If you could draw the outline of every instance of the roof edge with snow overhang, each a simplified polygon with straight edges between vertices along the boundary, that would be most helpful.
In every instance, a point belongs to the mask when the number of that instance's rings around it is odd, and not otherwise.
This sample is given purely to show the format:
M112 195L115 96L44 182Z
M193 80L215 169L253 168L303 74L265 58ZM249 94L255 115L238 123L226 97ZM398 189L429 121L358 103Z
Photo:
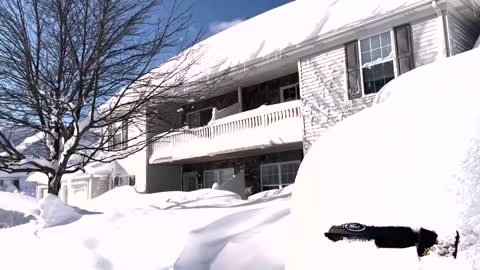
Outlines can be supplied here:
M230 68L230 73L242 73L248 70L291 56L301 57L312 53L312 49L321 50L323 48L311 48L316 45L331 40L339 39L343 36L347 36L355 30L411 11L431 8L432 0L372 0L366 1L348 0L326 1L322 3L306 0L301 1L297 0L266 12L234 26L208 38L192 47L201 47L205 49L203 63L198 66L208 71L210 66L218 66L215 70L218 73ZM299 17L303 18L289 26L285 21L290 22ZM446 0L439 0L438 4L444 3ZM204 74L210 76L215 74Z

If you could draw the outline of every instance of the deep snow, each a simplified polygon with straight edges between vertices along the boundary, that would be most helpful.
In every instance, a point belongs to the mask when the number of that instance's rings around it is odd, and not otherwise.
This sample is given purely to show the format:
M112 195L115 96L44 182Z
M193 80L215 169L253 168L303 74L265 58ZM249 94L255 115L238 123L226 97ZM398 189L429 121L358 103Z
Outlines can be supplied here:
M285 191L282 196L252 200L241 200L238 195L225 191L209 189L198 190L193 192L168 192L153 194L138 194L132 187L120 187L108 192L84 205L82 210L63 205L57 197L50 196L38 202L36 211L39 221L11 228L0 230L0 240L10 245L0 245L1 260L0 265L2 269L187 269L283 269L283 260L286 249L286 238L280 236L286 232L289 214L289 193ZM48 259L53 250L55 254L55 263Z
M320 269L351 269L353 263L357 269L480 269L480 148L480 96L477 67L480 62L480 49L474 50L418 68L399 77L388 84L380 94L375 105L343 121L317 140L304 159L297 176L292 202L292 222L287 270L300 269L310 269L313 264ZM439 257L434 254L425 257L419 261L413 248L402 250L377 249L369 243L358 243L332 242L322 235L333 225L340 225L349 222L356 222L379 226L407 226L417 229L421 227L436 231L441 239L452 239L458 229L460 240L458 259Z

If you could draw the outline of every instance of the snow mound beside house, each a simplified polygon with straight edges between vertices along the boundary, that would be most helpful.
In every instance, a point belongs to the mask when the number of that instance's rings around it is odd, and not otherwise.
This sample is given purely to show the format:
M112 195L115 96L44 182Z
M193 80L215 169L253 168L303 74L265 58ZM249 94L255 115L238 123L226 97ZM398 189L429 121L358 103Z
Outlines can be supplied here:
M2 254L2 269L48 269L52 270L69 269L173 269L180 270L201 269L222 270L259 269L283 270L283 259L286 255L286 238L281 235L286 233L289 220L289 198L277 198L267 201L252 202L239 199L238 195L218 190L203 189L192 192L168 192L153 194L138 194L128 186L102 195L105 204L111 205L126 200L137 207L129 207L113 209L103 206L104 213L86 213L74 222L46 228L33 234L35 226L0 230L0 239L9 245L0 245L0 254ZM42 203L52 205L51 209L64 207L53 196ZM46 259L53 250L55 251L55 264ZM180 203L168 208L166 203L174 201Z
M385 89L390 95L377 104L341 122L317 140L313 147L309 150L299 170L292 199L292 221L287 269L308 269L314 266L319 269L440 269L473 269L480 270L480 176L480 118L478 72L474 67L480 63L480 50L475 49L441 61L415 69L390 82ZM415 229L424 228L436 231L441 239L453 238L458 230L460 237L458 257L440 257L434 253L418 261L415 248L400 250L379 249L367 243L332 242L323 235L331 226L354 222L377 226L407 226Z
M234 204L242 203L243 201L239 195L232 192L215 189L202 189L189 192L175 191L146 194L138 193L132 186L123 186L111 190L94 199L85 202L82 207L93 210L112 209L130 209L146 207L156 207L162 209L167 209L197 206L205 206L211 204L228 206Z
M280 196L291 195L293 191L295 184L292 184L284 188L276 189L274 189L265 191L254 194L248 197L248 200L255 200L272 198Z

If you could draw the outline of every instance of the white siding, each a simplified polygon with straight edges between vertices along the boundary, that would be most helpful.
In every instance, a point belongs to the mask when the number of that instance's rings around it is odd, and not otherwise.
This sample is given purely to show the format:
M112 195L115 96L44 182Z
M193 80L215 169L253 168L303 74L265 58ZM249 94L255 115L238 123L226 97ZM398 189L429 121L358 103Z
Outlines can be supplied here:
M343 119L371 105L375 95L369 95L353 100L348 100L347 95L345 63L345 52L343 44L327 51L300 59L299 66L299 76L301 91L301 97L303 104L304 126L304 150L306 151L311 147L312 143L328 129ZM429 18L411 23L415 67L430 63L442 57L442 47L441 49L443 34L442 21L436 17Z
M299 76L301 88L301 95L303 103L304 129L304 148L309 149L314 140L329 128L341 120L367 107L373 100L374 96L372 95L363 98L352 100L347 100L346 95L345 51L343 45L342 46L312 57L300 60L299 69Z
M441 53L440 42L446 42L439 39L443 36L441 25L438 17L433 17L428 19L422 20L411 24L412 34L413 50L415 67L421 66L435 61L442 57Z
M448 35L450 39L450 55L455 55L462 52L472 49L478 36L479 32L479 25L475 25L466 20L456 16L450 13L447 14Z

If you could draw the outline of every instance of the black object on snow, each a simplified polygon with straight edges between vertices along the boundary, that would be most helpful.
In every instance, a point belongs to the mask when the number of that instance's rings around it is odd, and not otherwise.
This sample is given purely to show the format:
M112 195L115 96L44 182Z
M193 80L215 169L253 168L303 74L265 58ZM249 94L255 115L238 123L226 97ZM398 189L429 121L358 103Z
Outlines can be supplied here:
M370 241L374 241L376 246L380 248L404 248L416 246L418 256L421 257L426 255L431 247L437 244L437 239L438 235L433 231L421 228L418 232L409 227L404 227L386 226L384 227L368 226L358 223L348 223L346 224L332 226L325 236L332 241L349 240ZM456 250L454 253L454 257L456 257Z

